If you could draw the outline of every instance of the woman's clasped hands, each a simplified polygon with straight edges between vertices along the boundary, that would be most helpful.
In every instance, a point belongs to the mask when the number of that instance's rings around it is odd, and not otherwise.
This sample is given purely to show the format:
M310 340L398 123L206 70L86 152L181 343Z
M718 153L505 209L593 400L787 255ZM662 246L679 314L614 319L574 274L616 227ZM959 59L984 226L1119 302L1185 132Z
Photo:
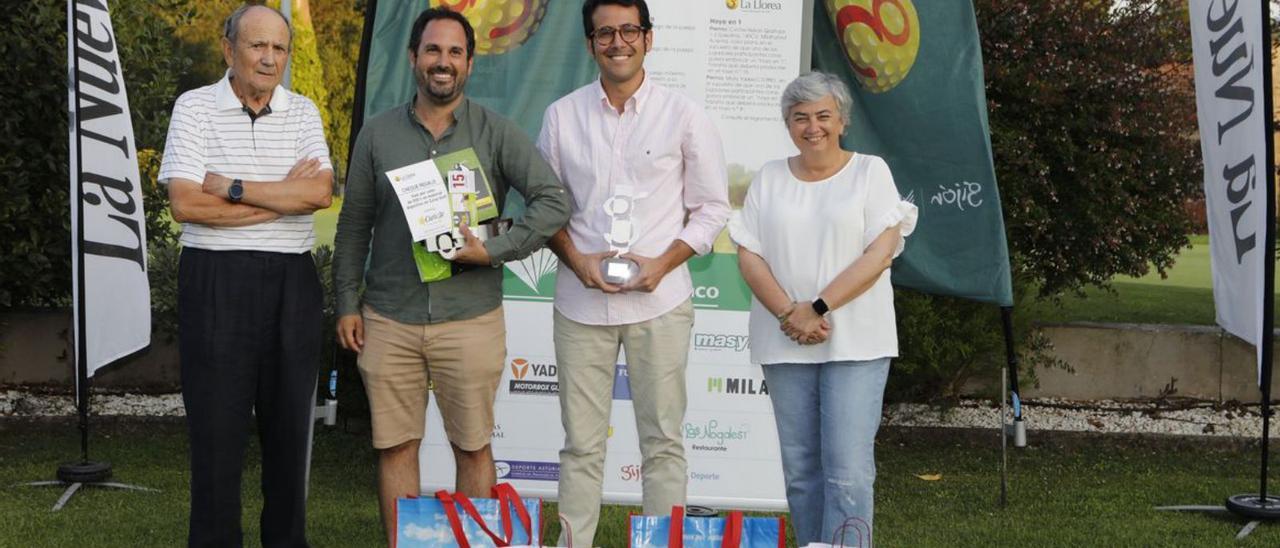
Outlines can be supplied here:
M793 341L802 345L810 345L824 343L830 335L831 326L827 319L817 313L811 304L806 302L802 303L793 302L788 308L778 315L780 329Z

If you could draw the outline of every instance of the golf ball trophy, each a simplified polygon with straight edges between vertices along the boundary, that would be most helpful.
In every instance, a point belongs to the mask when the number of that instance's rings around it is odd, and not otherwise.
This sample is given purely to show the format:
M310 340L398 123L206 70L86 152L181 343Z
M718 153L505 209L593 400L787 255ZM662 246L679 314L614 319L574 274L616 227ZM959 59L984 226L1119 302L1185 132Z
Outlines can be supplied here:
M626 285L639 273L639 266L635 261L619 256L629 252L634 230L631 220L631 214L634 204L633 188L629 185L617 185L613 196L606 200L603 206L611 221L609 231L604 235L611 251L615 251L616 255L603 259L600 267L603 280L610 285Z

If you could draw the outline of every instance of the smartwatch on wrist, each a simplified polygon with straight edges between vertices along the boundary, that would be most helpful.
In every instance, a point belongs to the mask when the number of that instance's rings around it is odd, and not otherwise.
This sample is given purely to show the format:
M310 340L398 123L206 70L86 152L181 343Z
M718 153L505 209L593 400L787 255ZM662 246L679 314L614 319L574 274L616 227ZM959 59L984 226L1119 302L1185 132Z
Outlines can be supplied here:
M813 301L811 305L814 311L820 316L825 316L830 310L828 306L823 299L820 297Z
M227 191L228 197L229 200L234 203L239 203L243 197L244 190L243 187L243 181L237 178L233 180Z

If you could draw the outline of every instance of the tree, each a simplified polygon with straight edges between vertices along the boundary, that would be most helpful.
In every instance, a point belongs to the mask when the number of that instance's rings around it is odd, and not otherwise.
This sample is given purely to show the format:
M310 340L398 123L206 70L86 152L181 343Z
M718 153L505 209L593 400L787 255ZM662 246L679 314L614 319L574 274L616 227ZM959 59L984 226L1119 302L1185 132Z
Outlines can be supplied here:
M70 298L70 238L68 188L67 85L65 63L67 49L65 3L36 2L0 13L0 23L6 30L0 37L0 51L4 51L7 65L0 80L0 125L8 139L0 151L0 183L6 190L6 198L0 201L0 240L5 241L5 252L0 255L0 307L66 305ZM172 53L172 37L188 14L185 0L121 0L111 3L113 25L129 99L140 164L150 162L147 150L162 147L179 76L189 68L190 59ZM151 242L173 239L173 231L164 213L167 208L163 190L144 177L142 184L147 215L147 236Z
M323 1L315 2L311 8L318 48L328 94L325 104L319 104L320 108L327 113L326 132L332 159L339 177L345 176L353 112L357 65L366 4L365 0L351 0L343 2Z
M1115 275L1144 275L1153 267L1163 274L1186 243L1191 224L1182 204L1199 194L1200 172L1188 24L1181 3L1171 0L1134 0L1114 9L1109 1L1014 2L975 0L982 37L992 141L1015 274L1038 283L1043 296L1093 285L1105 286Z

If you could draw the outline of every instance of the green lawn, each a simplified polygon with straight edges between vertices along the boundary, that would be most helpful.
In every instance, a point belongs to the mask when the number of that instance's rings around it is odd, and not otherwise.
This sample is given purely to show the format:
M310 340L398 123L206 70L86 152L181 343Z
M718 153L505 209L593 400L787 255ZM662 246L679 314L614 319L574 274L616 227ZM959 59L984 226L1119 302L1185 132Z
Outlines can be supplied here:
M1191 245L1182 251L1164 279L1154 272L1139 278L1123 276L1113 279L1112 290L1088 289L1083 297L1063 297L1060 306L1047 302L1034 303L1023 311L1042 322L1051 323L1076 321L1210 325L1215 324L1208 235L1193 235Z
M998 439L993 433L889 428L881 433L878 450L877 517L878 546L976 546L1280 546L1280 527L1263 525L1246 543L1231 540L1243 523L1234 519L1154 512L1151 507L1163 504L1215 504L1227 495L1256 489L1256 451L1242 443L1185 439L1035 433L1031 447L1011 452L1010 506L998 507ZM49 477L58 462L77 455L78 436L69 420L32 422L0 418L0 546L177 546L184 542L188 502L185 434L180 420L100 420L94 434L93 456L116 463L117 480L160 488L162 493L134 493L90 489L78 494L61 513L48 512L60 492L51 488L9 487L16 482ZM321 429L316 440L309 515L310 540L316 547L378 546L380 539L374 490L375 467L366 434L347 434L338 429ZM256 449L251 449L244 488L246 541L256 546L256 517L262 503L256 485L259 468ZM626 516L634 508L606 507L597 544L609 547L625 546ZM941 481L923 481L915 475L940 472ZM555 538L559 525L549 523L546 538Z
M314 228L316 235L316 245L332 245L338 218L342 203L342 198L335 197L330 207L324 210L317 211L314 215Z

